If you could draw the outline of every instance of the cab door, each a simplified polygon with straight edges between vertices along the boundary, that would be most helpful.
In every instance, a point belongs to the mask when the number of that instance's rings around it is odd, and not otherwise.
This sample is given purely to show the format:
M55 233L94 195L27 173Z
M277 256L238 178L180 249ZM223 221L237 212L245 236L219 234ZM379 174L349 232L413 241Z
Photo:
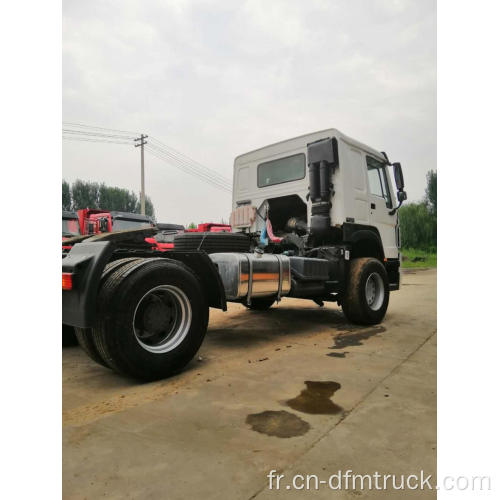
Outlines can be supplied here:
M366 164L368 184L369 220L371 225L376 227L380 234L386 258L398 258L398 247L396 235L397 214L391 215L389 213L392 209L395 202L390 183L387 170L387 166L379 160L367 154L366 159Z

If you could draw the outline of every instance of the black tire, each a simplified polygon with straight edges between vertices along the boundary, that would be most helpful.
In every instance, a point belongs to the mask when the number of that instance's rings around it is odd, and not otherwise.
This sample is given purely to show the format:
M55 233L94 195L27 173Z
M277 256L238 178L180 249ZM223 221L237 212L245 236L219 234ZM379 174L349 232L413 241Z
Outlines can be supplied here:
M62 324L62 346L65 347L74 346L78 344L77 338L76 338L74 329L73 327L68 325Z
M263 311L267 310L273 305L276 300L275 298L253 298L250 305L244 303L245 307L246 307L251 310Z
M109 367L99 353L95 345L92 333L92 329L86 328L75 328L75 332L78 343L87 356L97 363L109 369Z
M352 323L364 325L372 325L380 323L383 319L386 313L389 301L389 286L387 273L384 266L379 260L372 258L359 258L351 260L346 287L346 291L342 301L342 308L345 315Z
M92 360L106 368L111 368L100 354L95 344L92 329L88 328L74 328L76 340L82 349ZM118 259L107 264L102 274L100 287L108 280L113 272L126 265L128 270L141 259L135 257L131 258Z
M102 286L99 296L99 312L98 324L92 331L95 344L100 355L111 368L120 374L147 381L164 378L180 371L194 357L204 338L208 323L208 305L199 281L192 271L180 262L164 259L147 261L131 272L127 271L126 266L116 270Z
M176 235L174 239L174 246L175 250L183 251L202 250L208 253L231 252L250 252L251 241L249 237L240 233L230 233L222 232L218 233L204 232L194 232Z

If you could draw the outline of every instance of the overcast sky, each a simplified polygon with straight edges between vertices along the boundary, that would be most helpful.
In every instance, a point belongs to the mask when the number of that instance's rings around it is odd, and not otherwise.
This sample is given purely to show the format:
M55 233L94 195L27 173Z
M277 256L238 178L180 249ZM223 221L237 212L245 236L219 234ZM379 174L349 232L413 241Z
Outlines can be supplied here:
M389 154L390 160L402 162L409 200L419 200L424 196L426 171L436 168L436 0L251 0L247 1L99 0L64 0L63 5L63 121L142 132L153 136L231 180L233 159L237 155L280 140L331 127ZM228 220L232 196L146 154L146 191L154 203L158 221L180 223ZM140 150L124 145L63 141L63 177L70 182L78 178L92 180L140 191Z

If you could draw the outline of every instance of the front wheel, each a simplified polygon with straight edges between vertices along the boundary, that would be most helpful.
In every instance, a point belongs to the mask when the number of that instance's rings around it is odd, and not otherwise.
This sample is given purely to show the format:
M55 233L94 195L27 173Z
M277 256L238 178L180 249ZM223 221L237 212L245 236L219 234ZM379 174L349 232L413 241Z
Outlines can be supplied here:
M351 260L346 286L346 291L342 303L342 308L345 315L351 322L364 325L371 325L379 323L382 321L386 313L389 301L389 286L387 273L384 266L379 260L372 258L359 258Z
M206 332L208 321L208 306L201 286L197 278L189 268L178 262L165 259L156 259L141 265L130 274L123 268L117 270L106 282L101 289L99 297L100 309L97 327L92 330L95 344L100 355L107 365L119 373L143 380L153 380L163 378L178 372L194 357L202 342Z

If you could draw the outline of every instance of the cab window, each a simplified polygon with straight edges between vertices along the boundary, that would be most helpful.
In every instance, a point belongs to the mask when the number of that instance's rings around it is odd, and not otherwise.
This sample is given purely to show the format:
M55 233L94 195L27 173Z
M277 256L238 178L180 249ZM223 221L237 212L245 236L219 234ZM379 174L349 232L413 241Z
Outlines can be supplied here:
M387 208L392 208L392 204L386 171L385 164L371 157L367 156L368 181L370 193L378 197L384 198Z
M281 158L259 164L257 171L258 183L258 187L264 187L301 179L305 178L305 155L303 153Z

